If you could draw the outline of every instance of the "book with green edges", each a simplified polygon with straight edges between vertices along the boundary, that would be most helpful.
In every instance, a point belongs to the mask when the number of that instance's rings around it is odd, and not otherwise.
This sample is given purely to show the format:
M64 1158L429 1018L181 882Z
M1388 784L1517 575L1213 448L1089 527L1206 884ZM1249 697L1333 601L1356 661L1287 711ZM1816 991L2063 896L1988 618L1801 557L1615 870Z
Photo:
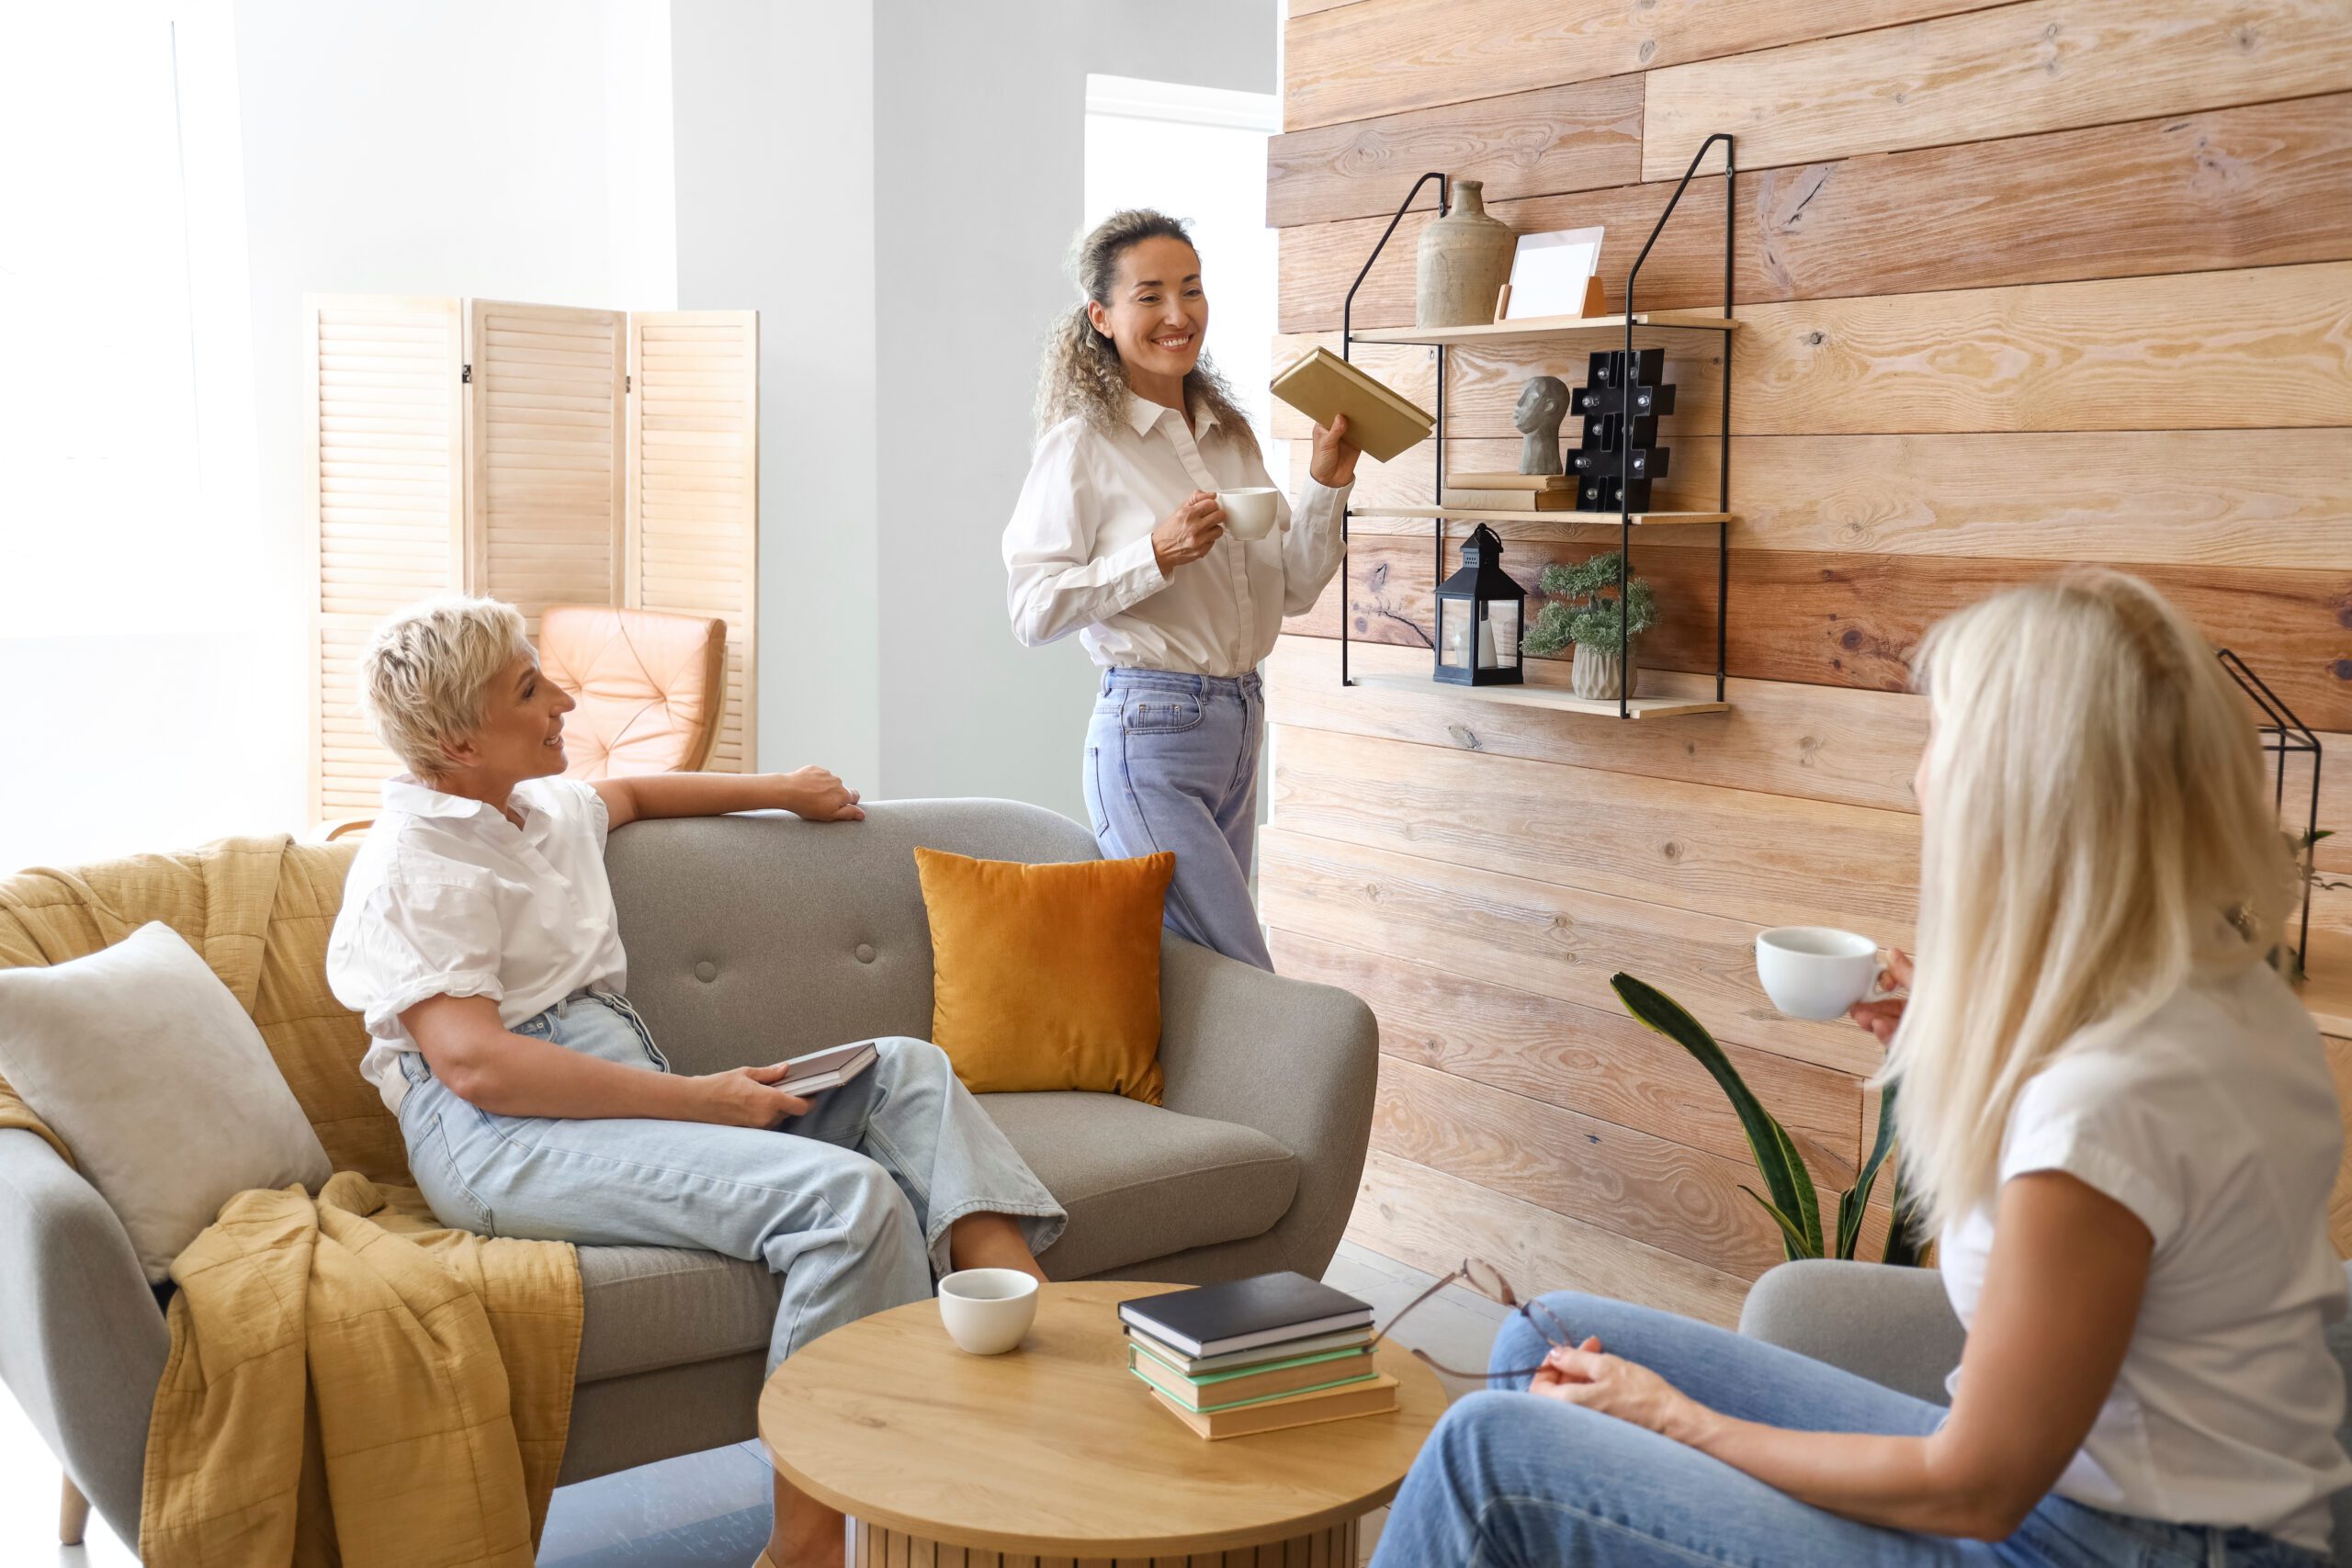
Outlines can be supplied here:
M1213 1439L1392 1412L1398 1407L1398 1382L1392 1375L1381 1374L1337 1387L1252 1401L1238 1406L1200 1412L1182 1405L1156 1384L1150 1384L1151 1398L1202 1438Z
M1178 1403L1204 1413L1369 1381L1378 1374L1370 1353L1363 1348L1266 1364L1262 1367L1196 1377L1190 1377L1137 1344L1130 1343L1130 1371Z
M1255 1370L1275 1360L1285 1360L1325 1352L1364 1348L1374 1336L1369 1325L1206 1357L1193 1357L1131 1324L1125 1326L1127 1337L1187 1376L1199 1376L1216 1371Z
M1326 1370L1295 1369L1278 1377L1294 1379L1306 1374L1318 1380L1294 1386L1259 1389L1238 1397L1204 1398L1206 1392L1170 1373L1163 1367L1131 1354L1130 1371L1164 1397L1197 1414L1209 1415L1323 1393L1376 1382L1381 1374L1368 1368L1353 1374L1332 1378ZM1219 1396L1230 1391L1217 1390Z

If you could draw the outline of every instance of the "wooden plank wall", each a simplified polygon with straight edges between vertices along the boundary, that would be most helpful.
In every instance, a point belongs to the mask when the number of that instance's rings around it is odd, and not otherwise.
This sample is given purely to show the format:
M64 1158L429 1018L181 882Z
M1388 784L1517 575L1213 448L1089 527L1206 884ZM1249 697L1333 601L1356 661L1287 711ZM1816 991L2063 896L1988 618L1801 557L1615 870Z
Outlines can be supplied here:
M1762 924L1821 920L1906 941L1915 911L1917 827L1908 782L1926 721L1907 661L1928 624L1987 592L2085 560L2142 572L2270 680L2336 756L2322 824L2352 829L2352 13L2341 0L1293 0L1286 28L1285 131L1270 149L1270 221L1281 229L1281 355L1336 339L1343 295L1405 189L1428 168L1484 178L1490 210L1523 231L1603 224L1611 299L1672 186L1709 131L1738 136L1728 714L1625 723L1338 683L1335 637L1347 615L1361 671L1428 671L1430 536L1358 529L1347 580L1296 620L1270 665L1273 804L1261 877L1279 967L1357 990L1381 1015L1384 1061L1372 1153L1351 1235L1433 1271L1483 1252L1525 1285L1578 1284L1730 1322L1748 1281L1779 1255L1768 1221L1736 1190L1751 1170L1740 1132L1710 1078L1616 1008L1607 977L1621 967L1666 987L1713 1029L1829 1183L1850 1178L1876 1050L1855 1030L1778 1019L1753 983L1750 942ZM1515 461L1508 410L1525 377L1550 370L1577 384L1590 343L1449 355L1449 462L1465 469ZM1670 539L1637 550L1671 617L1647 651L1656 690L1712 688L1714 627L1713 553ZM1668 506L1713 507L1724 354L1712 335L1662 333L1680 397ZM1645 306L1720 307L1724 198L1719 165L1701 176L1643 272ZM1409 325L1419 214L1408 217L1356 299L1359 327ZM1428 448L1362 474L1358 502L1428 502ZM1413 396L1434 392L1431 350L1383 347L1356 355ZM1515 542L1505 562L1525 583L1592 546ZM2351 965L2352 895L2333 894L2317 915ZM2322 863L2352 873L2352 830Z

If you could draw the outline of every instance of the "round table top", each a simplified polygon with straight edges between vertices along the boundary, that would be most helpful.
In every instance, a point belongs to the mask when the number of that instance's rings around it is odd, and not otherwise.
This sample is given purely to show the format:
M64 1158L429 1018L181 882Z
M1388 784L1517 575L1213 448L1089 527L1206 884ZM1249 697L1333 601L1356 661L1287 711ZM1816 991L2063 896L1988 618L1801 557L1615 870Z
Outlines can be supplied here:
M1381 1344L1375 1361L1399 1382L1396 1412L1215 1440L1203 1439L1160 1406L1128 1369L1117 1303L1182 1287L1126 1281L1047 1283L1034 1326L1017 1349L994 1358L965 1354L949 1340L934 1300L909 1303L831 1331L789 1357L764 1386L758 1429L781 1475L806 1493L865 1522L930 1540L1002 1552L1102 1558L1218 1551L1308 1532L1360 1515L1389 1500L1447 1403L1435 1375L1394 1344Z

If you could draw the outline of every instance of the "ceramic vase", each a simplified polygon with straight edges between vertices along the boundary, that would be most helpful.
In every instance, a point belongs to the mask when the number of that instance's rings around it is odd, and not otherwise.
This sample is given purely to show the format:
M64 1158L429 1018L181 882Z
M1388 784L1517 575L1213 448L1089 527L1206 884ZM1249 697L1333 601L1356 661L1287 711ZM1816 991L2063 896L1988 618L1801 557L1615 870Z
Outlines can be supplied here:
M1611 701L1617 699L1623 660L1619 653L1578 643L1575 648L1569 672L1571 694L1580 699ZM1625 694L1639 695L1638 657L1640 638L1632 639L1635 668Z
M1451 181L1452 205L1443 216L1429 221L1420 234L1417 264L1416 324L1422 327L1486 324L1494 321L1499 290L1510 280L1515 247L1515 231L1483 210L1482 182L1476 178Z

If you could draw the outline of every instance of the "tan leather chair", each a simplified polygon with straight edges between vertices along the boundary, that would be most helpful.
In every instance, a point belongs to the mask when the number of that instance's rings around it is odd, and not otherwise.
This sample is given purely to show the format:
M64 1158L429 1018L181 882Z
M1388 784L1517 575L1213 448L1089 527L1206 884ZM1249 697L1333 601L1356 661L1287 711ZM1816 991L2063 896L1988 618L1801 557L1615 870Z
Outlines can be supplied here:
M716 741L724 701L726 628L721 619L594 605L551 605L542 616L538 650L541 668L579 704L564 721L569 777L585 779L701 770ZM367 831L375 820L372 814L317 823L305 838L320 843Z
M541 669L578 702L564 721L569 778L588 779L701 770L717 739L725 695L726 625L717 618L595 605L549 606L542 615L538 648Z

